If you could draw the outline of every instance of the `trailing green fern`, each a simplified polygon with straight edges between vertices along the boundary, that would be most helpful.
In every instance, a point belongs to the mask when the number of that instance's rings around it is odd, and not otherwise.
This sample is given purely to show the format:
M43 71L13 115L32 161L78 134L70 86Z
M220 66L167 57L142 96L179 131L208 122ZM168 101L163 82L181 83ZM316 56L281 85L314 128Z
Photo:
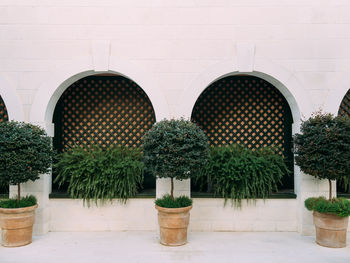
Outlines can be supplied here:
M94 200L96 204L99 198L103 204L106 199L111 200L116 197L125 203L127 199L137 194L138 190L141 186L143 181L143 174L144 166L141 160L141 150L123 147L115 147L102 149L97 146L93 146L89 148L76 147L67 152L61 154L59 160L55 166L57 170L58 175L55 180L60 186L68 182L68 192L72 198L81 198L90 205L90 201Z
M213 147L211 150L209 163L202 169L198 179L203 187L204 184L212 184L215 195L225 198L225 204L229 198L235 205L240 206L242 199L248 199L265 198L274 191L277 191L277 186L281 181L282 176L289 173L282 156L278 155L274 148L269 147L252 150L239 145L229 145L231 146Z

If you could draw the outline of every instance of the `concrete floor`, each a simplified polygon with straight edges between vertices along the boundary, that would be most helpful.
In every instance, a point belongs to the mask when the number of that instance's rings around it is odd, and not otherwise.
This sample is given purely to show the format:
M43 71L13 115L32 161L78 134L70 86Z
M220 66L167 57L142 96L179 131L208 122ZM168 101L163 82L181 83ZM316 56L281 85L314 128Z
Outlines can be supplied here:
M109 263L160 262L164 263L169 262L208 262L212 263L233 262L244 263L257 262L261 263L266 262L271 263L275 262L284 263L294 262L303 263L327 263L345 263L350 262L350 239L348 247L340 249L332 249L319 246L314 242L315 238L302 236L297 233L287 232L194 232L189 234L189 244L179 247L167 247L159 244L155 232L130 231L128 232L52 232L42 236L34 237L32 244L17 248L8 248L0 247L0 263L80 263Z

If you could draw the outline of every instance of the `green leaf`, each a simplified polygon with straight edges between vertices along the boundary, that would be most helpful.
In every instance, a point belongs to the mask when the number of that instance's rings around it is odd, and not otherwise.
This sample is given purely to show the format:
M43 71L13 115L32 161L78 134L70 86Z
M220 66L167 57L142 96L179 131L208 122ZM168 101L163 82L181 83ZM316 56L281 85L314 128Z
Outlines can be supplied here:
M103 203L107 200L111 200L117 197L121 202L125 202L129 198L136 195L138 191L142 186L144 170L144 165L142 161L142 155L140 149L115 146L106 149L102 149L97 146L92 146L88 148L74 147L69 151L62 154L58 157L58 161L54 166L58 174L55 180L60 186L68 182L68 192L72 198L81 198L90 206L91 200L97 204L99 199Z
M242 199L247 199L265 198L274 191L277 191L277 186L283 176L289 173L283 157L277 154L278 149L269 147L252 150L239 145L228 145L230 146L211 147L209 163L203 167L198 175L195 179L203 186L210 180L213 186L215 196L225 197L225 205L228 199L235 205L240 206Z

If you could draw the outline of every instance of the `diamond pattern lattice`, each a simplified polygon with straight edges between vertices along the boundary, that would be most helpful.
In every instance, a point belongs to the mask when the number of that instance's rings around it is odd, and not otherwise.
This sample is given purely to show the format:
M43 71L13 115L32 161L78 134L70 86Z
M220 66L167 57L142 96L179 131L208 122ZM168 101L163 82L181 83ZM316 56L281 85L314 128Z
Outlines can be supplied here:
M119 76L90 76L77 81L68 88L62 95L57 104L54 115L55 131L54 145L60 151L75 145L90 145L95 144L106 147L112 144L133 147L141 146L141 139L144 133L152 126L155 121L155 115L150 101L144 91L134 82L126 78Z
M219 80L210 85L199 97L194 107L192 114L192 120L198 124L208 136L211 145L216 146L232 144L234 143L243 144L252 149L267 146L277 146L282 150L279 152L285 156L290 170L293 171L292 136L292 131L291 126L293 121L289 105L283 96L273 85L262 79L250 76L231 76ZM293 184L293 179L285 179L284 185L290 188Z
M341 103L338 114L344 116L349 116L350 118L350 90L348 90L348 91L344 97Z
M7 110L5 104L3 100L0 95L0 122L8 121L8 115ZM6 185L0 185L0 195L5 194L3 195L7 195L9 191L9 187Z
M342 116L346 116L350 117L350 88L344 97L339 108L338 114ZM345 193L350 193L350 188L349 188L346 190L343 184L338 179L337 184L337 190L340 194L341 192Z
M0 122L7 121L8 121L8 115L6 107L4 102L2 98L1 97L0 95Z

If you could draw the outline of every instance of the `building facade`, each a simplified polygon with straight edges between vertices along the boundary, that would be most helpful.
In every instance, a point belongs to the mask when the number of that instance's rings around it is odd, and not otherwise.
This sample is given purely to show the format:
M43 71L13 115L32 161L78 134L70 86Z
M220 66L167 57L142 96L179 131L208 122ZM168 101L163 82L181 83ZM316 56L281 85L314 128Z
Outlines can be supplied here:
M292 175L284 182L290 195L244 203L242 208L232 207L219 198L201 198L194 196L194 207L191 213L191 229L195 231L297 231L303 234L313 234L312 214L304 208L303 201L308 197L328 194L328 184L301 173L293 163L291 136L300 130L300 120L319 110L338 114L340 107L346 113L349 106L350 40L350 2L345 0L265 0L49 0L0 0L0 117L4 120L26 121L42 126L53 139L55 148L60 151L73 143L123 144L129 146L138 146L143 133L156 121L166 118L190 118L201 126L208 136L212 145L221 145L239 142L253 148L259 146L277 144L289 158ZM51 175L41 175L41 180L23 185L24 192L36 194L39 204L34 231L39 234L55 231L156 230L156 212L153 206L153 197L169 191L166 179L149 183L149 189L156 189L153 196L130 199L125 205L116 202L100 207L85 208L81 200L54 197L55 188ZM191 194L191 188L189 180L175 183L177 194Z

